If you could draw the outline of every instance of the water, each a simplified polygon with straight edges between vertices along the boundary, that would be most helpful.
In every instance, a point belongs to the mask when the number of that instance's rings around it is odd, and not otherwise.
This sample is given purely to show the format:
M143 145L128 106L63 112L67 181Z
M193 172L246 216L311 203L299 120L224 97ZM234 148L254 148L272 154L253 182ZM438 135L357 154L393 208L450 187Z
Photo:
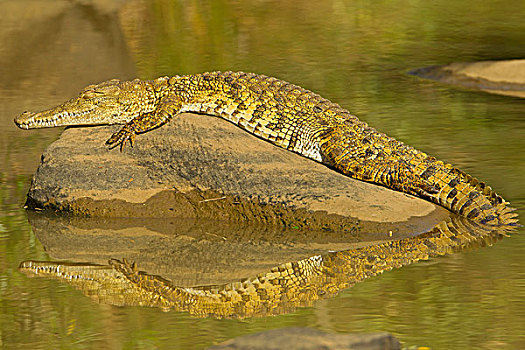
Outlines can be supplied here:
M440 0L431 2L396 1L252 2L223 1L211 2L129 1L124 5L119 1L7 1L0 3L3 18L0 30L0 236L0 345L6 348L200 348L241 335L287 326L306 326L334 332L390 331L406 345L425 345L436 349L451 348L515 349L525 347L525 307L524 230L489 247L478 248L397 269L369 279L328 298L285 314L239 320L192 317L188 314L134 306L118 307L96 303L69 285L56 280L29 278L17 270L23 260L52 260L52 252L35 235L22 207L32 174L36 170L42 151L60 134L60 130L20 131L13 126L12 117L27 109L36 110L60 103L88 84L111 78L143 78L217 70L245 70L275 76L313 90L345 107L376 128L485 180L525 215L524 162L523 152L525 129L523 99L496 96L417 79L404 73L417 67L452 62L518 58L525 56L525 4L518 2Z

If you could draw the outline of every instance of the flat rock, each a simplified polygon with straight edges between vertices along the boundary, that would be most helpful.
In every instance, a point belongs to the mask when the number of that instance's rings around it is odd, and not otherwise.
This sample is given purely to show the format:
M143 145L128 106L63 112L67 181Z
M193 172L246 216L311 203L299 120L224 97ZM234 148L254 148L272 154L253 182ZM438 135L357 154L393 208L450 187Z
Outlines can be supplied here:
M209 350L231 350L240 349L263 350L277 350L281 349L294 350L334 349L341 350L349 349L358 350L391 350L402 349L399 341L392 335L388 333L344 334L332 334L309 328L282 328L239 337L209 348Z
M410 73L420 77L438 81L482 90L488 92L498 94L525 98L525 59L517 59L515 60L487 61L459 63L452 63L447 65L433 66L416 69Z
M137 136L135 147L126 147L122 153L115 149L109 150L103 142L121 126L108 126L69 128L46 150L29 190L27 203L29 207L63 211L76 215L104 217L165 217L219 219L234 222L249 222L300 228L309 228L336 231L354 230L361 223L383 226L397 224L412 232L423 232L448 216L448 212L427 201L381 187L351 179L315 162L261 140L234 125L219 118L194 114L182 114L161 128Z

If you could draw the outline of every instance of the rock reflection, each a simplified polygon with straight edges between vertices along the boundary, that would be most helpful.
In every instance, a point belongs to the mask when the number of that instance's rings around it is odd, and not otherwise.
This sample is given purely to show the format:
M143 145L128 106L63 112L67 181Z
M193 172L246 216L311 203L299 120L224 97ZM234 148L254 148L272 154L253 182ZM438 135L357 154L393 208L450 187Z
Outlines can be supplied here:
M28 275L60 279L79 289L96 302L122 306L127 305L157 307L167 310L183 311L199 317L234 318L274 315L292 312L295 308L313 305L316 300L334 296L342 290L371 276L421 260L436 256L458 252L468 248L490 245L507 234L507 229L484 226L461 217L454 216L438 224L431 230L418 236L386 241L382 240L366 241L358 237L346 245L349 249L328 252L329 247L340 248L345 244L342 239L338 242L312 237L313 243L295 249L278 245L269 238L267 244L254 244L250 238L252 253L260 247L259 256L250 259L261 259L261 264L247 267L246 262L251 256L233 256L229 272L218 273L217 281L232 279L236 281L202 286L189 286L193 281L177 278L177 274L191 274L187 268L173 265L166 260L166 266L157 266L156 271L165 271L162 276L140 271L136 263L113 258L126 249L115 245L105 253L114 255L106 264L25 261L21 263L20 270ZM194 265L193 274L199 274L198 255L185 255L181 245L166 245L166 251L172 251ZM232 251L249 247L242 238L225 244L232 247ZM211 257L204 257L212 265L214 258L219 266L226 258L215 251ZM236 276L235 262L238 258L240 273L252 273L250 278L240 278ZM287 257L289 262L265 269L264 265ZM88 250L82 243L82 234L78 232L77 248ZM203 252L213 245L201 246ZM308 258L296 258L302 254L308 254ZM125 241L129 239L121 235L118 240ZM276 256L267 253L276 250ZM198 245L192 245L192 249L197 249ZM145 259L141 264L149 265ZM225 237L216 240L224 242ZM284 241L292 241L289 236ZM170 266L171 272L164 269ZM180 234L175 239L182 239ZM206 277L210 282L213 277ZM190 231L195 231L194 225Z

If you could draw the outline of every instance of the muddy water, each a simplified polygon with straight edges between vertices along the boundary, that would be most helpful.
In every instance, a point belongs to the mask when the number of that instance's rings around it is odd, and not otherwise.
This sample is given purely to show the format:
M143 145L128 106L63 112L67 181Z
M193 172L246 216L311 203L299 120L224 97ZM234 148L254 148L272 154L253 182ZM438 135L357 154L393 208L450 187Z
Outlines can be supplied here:
M0 2L0 135L0 344L7 348L27 347L180 348L201 348L240 335L286 326L307 326L333 332L391 331L406 345L423 345L435 348L460 348L511 349L525 347L525 284L524 231L499 241L488 239L458 253L396 269L339 291L337 295L307 304L272 317L250 317L242 320L195 317L185 312L162 312L162 309L97 303L75 288L58 280L29 278L17 269L21 261L64 259L76 262L98 263L104 252L96 246L109 247L119 260L127 251L138 256L151 254L163 266L162 259L151 248L175 239L157 228L148 236L123 228L121 246L114 244L100 226L120 233L112 223L75 225L76 235L59 236L57 220L47 220L48 229L32 227L22 206L29 183L44 148L60 135L60 130L20 131L12 123L12 118L22 110L46 108L70 97L87 84L111 78L147 78L212 70L245 70L276 76L315 91L346 107L378 129L453 164L489 183L525 216L524 100L492 95L425 81L404 73L417 67L454 62L525 57L524 5L516 2L477 1L389 2L346 1L305 2L214 2L210 3L158 1L7 1ZM200 224L194 231L183 227L191 242L212 247L224 237L224 229L218 233ZM262 255L290 250L290 238L281 241L260 243ZM255 262L242 255L246 278L257 268L266 271L276 260ZM238 252L223 244L228 250L215 250L221 272ZM163 256L192 255L194 246L179 241L179 246ZM252 228L236 231L248 240L260 239L265 229ZM214 270L210 253L200 272L211 280ZM179 284L190 284L197 278L181 273ZM299 248L306 254L319 252L296 246L293 257L299 259ZM147 266L143 269L162 275L167 272ZM140 223L144 228L160 226L155 223ZM177 273L170 269L170 277L176 281ZM220 283L228 280L217 274Z

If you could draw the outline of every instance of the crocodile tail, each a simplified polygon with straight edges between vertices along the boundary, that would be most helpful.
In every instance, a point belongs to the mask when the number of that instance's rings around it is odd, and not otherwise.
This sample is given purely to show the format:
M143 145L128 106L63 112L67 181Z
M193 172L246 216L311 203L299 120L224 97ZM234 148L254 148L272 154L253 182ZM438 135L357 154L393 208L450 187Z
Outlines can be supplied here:
M378 132L362 123L348 123L331 129L321 140L321 150L324 163L335 168L344 174L357 179L382 185L392 189L425 198L448 209L453 212L482 224L496 226L518 226L517 215L504 199L493 191L491 187L456 168L449 164L442 162L396 140Z
M425 164L425 167L417 167L423 171L417 172L420 180L432 189L432 193L428 193L427 196L430 200L458 214L471 219L482 224L497 226L517 226L518 222L517 215L514 211L503 198L494 192L492 188L484 183L449 164L444 163L432 157L428 157L421 163Z

